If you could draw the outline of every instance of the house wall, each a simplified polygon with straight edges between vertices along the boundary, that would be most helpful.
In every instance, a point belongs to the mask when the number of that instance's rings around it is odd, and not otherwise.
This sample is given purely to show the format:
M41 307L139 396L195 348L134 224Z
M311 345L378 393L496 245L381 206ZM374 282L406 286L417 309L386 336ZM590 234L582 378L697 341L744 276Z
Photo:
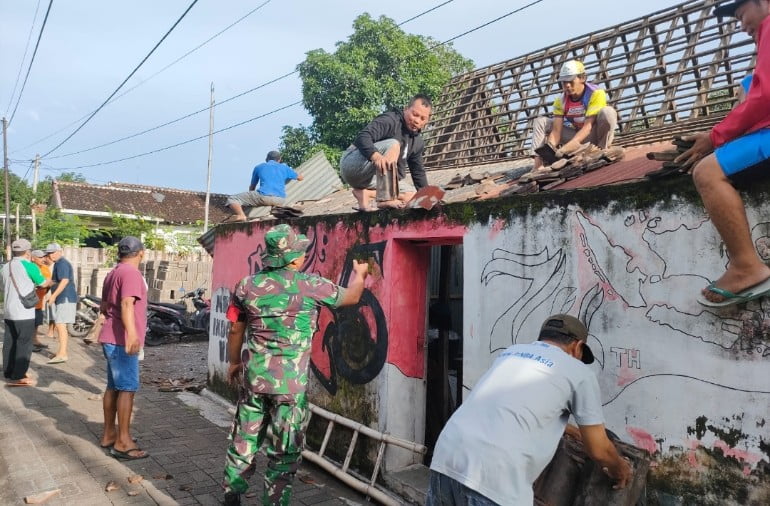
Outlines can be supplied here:
M458 243L465 228L440 221L374 226L355 221L343 222L335 218L297 227L311 239L304 271L327 277L345 287L348 283L353 259L371 259L371 266L365 292L359 305L339 310L320 309L318 330L313 339L311 360L312 380L309 390L314 403L379 430L414 441L421 441L424 433L424 404L426 297L431 241ZM224 381L227 368L226 341L229 326L225 318L230 292L239 280L261 268L260 256L264 250L263 234L270 224L256 223L229 227L227 234L216 237L212 282L214 296L209 351L209 377L211 386L225 395L232 396ZM385 468L403 467L420 459L408 452L391 451L386 457Z
M421 442L424 431L424 364L425 286L430 244L462 240L464 255L464 394L468 392L502 349L513 344L533 341L545 316L561 311L577 315L587 323L597 361L592 366L601 384L607 427L623 439L651 452L656 457L648 488L651 504L668 503L729 504L770 504L770 424L770 387L767 380L770 369L770 308L766 299L719 311L703 308L694 301L699 290L726 269L726 253L689 181L629 185L450 205L426 218L417 212L386 226L369 225L347 217L325 217L325 221L297 220L296 226L314 241L309 254L310 270L343 282L345 262L362 250L383 255L366 284L382 312L364 308L369 338L373 340L381 317L387 330L387 354L373 351L359 367L367 374L356 377L345 366L354 353L336 345L339 335L330 330L331 321L344 322L340 314L325 311L313 343L313 402L392 434ZM226 293L240 277L256 269L265 223L231 227L216 242L212 285ZM747 196L753 237L760 253L770 259L769 185L755 185ZM220 353L225 333L211 343L210 376L221 378L226 366ZM388 468L393 469L415 458L390 450Z

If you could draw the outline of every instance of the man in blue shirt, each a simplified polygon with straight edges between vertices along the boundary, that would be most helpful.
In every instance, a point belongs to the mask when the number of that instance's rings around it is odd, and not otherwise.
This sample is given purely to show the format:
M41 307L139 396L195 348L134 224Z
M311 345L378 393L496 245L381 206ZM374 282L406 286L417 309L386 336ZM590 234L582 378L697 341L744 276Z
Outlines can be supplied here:
M295 179L300 181L304 178L295 172L292 168L285 164L281 163L281 154L277 151L270 151L267 155L265 162L256 166L253 171L249 191L230 196L227 201L227 205L234 211L234 215L226 221L247 221L247 217L243 210L243 206L255 207L262 206L279 206L283 204L286 196L285 187L287 182Z

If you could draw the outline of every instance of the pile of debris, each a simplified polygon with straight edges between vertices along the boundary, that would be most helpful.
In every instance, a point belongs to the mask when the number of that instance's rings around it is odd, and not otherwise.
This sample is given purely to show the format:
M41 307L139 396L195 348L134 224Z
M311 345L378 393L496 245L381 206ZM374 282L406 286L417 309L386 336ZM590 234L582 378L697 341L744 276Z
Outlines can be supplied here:
M295 206L272 206L270 213L274 218L283 219L294 218L299 217L303 215L303 211L301 207Z
M547 166L532 171L520 177L517 184L500 193L501 196L532 193L543 190L548 190L585 173L590 172L623 159L625 150L621 147L613 147L605 149L601 149L589 143L583 145L575 151L566 155Z
M671 142L676 148L659 152L650 152L645 155L650 160L662 161L663 163L660 169L644 174L647 179L654 179L686 173L692 168L694 162L681 163L674 160L693 146L694 140L686 140L679 136L675 136Z

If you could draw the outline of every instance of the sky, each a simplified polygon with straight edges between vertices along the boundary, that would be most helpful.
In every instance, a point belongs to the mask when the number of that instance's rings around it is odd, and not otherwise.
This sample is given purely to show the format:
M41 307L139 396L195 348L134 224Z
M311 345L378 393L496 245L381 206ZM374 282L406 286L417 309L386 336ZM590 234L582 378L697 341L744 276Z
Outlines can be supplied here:
M340 0L199 0L118 94L131 90L99 111L82 129L41 161L40 177L56 176L63 171L80 172L92 183L122 182L205 191L207 178L209 111L133 138L79 154L70 154L114 141L209 107L211 83L215 88L215 100L222 101L294 71L309 50L320 48L333 53L336 42L348 39L354 18L365 12L375 17L385 15L400 23L447 0L344 1ZM192 0L134 0L130 2L106 2L102 0L54 0L23 94L17 99L50 0L13 0L0 3L0 59L4 68L0 75L0 113L8 119L17 108L7 133L11 171L32 181L31 161L36 154L45 155L76 130L86 116L98 108L142 60L189 6ZM620 2L616 0L590 0L590 10L563 0L542 0L536 4L455 41L453 47L480 67L503 61L672 6L674 1ZM267 152L279 146L282 125L309 125L312 120L300 103L214 135L211 192L230 194L247 190L253 165L263 161ZM529 3L534 0L453 0L402 27L405 31L444 41ZM296 73L215 108L214 129L222 129L301 101L301 81ZM159 71L253 10L245 19L167 69ZM197 138L204 137L178 147L114 163L109 163Z

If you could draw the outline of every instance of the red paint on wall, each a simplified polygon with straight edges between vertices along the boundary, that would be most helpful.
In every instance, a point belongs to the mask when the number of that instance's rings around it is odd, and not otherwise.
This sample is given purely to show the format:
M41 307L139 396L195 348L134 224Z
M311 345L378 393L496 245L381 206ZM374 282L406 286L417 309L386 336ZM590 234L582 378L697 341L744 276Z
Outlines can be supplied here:
M370 227L366 231L361 223L352 227L340 222L330 227L326 222L315 223L308 228L296 227L297 231L306 234L312 243L307 255L306 271L320 275L339 283L349 254L353 250L386 241L381 264L376 264L366 284L384 312L388 333L387 362L395 366L406 376L420 378L424 377L424 345L426 325L426 295L430 256L430 246L441 244L460 244L465 233L465 227L447 223L440 219L399 225L392 223L383 227ZM263 234L273 224L257 222L240 228L230 235L216 237L212 275L212 291L225 287L229 290L259 264L260 255L264 248ZM333 373L331 350L325 349L322 342L325 329L332 322L333 314L325 309L319 316L319 330L313 338L312 353L313 364L321 375L331 379ZM371 312L363 311L362 317L372 329L376 325Z
M659 450L656 442L652 435L640 428L627 426L626 429L627 433L633 438L635 446L647 450L651 455L656 453Z

